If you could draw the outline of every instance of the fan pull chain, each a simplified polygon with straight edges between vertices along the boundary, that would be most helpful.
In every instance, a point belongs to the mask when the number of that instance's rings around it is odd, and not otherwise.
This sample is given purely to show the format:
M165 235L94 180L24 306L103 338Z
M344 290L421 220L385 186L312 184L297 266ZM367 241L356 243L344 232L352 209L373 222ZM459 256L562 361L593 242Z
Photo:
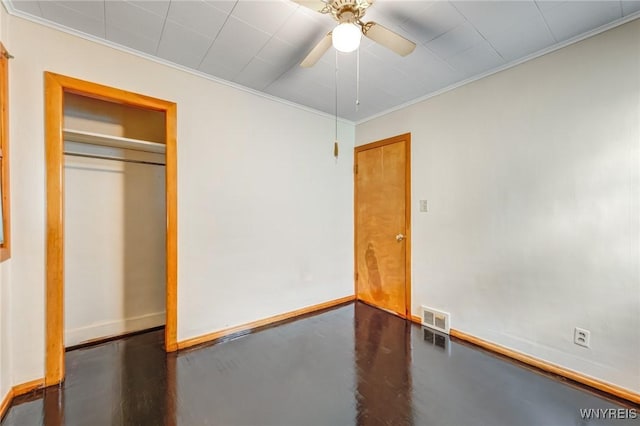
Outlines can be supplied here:
M355 101L356 107L356 112L360 111L359 110L360 101L359 97L360 83L360 47L358 47L356 54L356 103Z
M336 49L335 56L335 137L333 154L336 160L337 160L339 152L338 145L338 53Z

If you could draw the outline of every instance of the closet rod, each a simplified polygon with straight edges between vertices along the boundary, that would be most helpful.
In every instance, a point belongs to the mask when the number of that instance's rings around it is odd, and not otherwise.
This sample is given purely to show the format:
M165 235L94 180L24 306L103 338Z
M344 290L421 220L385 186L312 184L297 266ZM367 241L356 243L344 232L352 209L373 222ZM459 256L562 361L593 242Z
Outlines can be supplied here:
M97 155L89 154L84 154L69 152L64 152L65 155L80 157L87 158L92 158L117 161L132 163L152 165L165 166L165 163L156 162L140 160L118 158L114 157Z

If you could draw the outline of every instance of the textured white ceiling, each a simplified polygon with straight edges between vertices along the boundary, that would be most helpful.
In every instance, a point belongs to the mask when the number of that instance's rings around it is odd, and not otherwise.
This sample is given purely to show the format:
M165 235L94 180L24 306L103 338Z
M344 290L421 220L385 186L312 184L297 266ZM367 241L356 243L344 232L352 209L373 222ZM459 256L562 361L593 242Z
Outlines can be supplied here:
M331 114L335 112L336 54L332 48L312 69L297 66L308 52L335 24L331 17L314 12L288 0L236 1L183 0L137 1L113 0L63 1L5 0L9 8L26 17L33 16L229 81ZM348 120L359 121L466 80L471 79L567 41L602 26L640 14L640 1L539 1L529 0L507 1L416 1L376 0L366 14L364 21L373 20L416 42L418 46L412 54L403 58L365 38L360 49L360 106L356 109L356 54L338 54L338 114Z

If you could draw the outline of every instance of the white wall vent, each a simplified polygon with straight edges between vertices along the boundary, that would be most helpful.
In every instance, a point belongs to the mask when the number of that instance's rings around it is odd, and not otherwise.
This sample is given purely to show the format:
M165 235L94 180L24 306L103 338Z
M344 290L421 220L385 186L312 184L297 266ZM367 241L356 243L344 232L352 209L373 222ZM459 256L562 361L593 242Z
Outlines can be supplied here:
M422 325L445 333L449 335L450 323L450 314L445 312L440 311L423 305L422 307Z

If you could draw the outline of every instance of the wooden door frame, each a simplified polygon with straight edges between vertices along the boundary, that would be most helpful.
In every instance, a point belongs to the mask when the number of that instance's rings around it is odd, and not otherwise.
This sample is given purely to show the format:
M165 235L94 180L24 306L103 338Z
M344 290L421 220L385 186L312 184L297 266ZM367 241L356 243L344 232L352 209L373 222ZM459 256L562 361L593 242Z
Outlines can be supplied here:
M106 101L158 111L165 112L166 171L165 185L166 197L166 308L165 348L168 353L177 350L177 162L176 139L176 114L177 108L175 103L154 98L45 71L44 75L45 95L46 195L46 313L45 386L55 385L63 381L65 376L64 355L64 199L64 140L63 133L64 111L64 93L71 93Z
M406 231L405 240L406 244L405 249L405 312L403 317L406 319L411 319L411 133L406 133L400 135L380 140L363 145L358 146L354 148L354 171L357 171L357 154L360 152L405 141L405 221ZM357 236L358 229L357 210L358 204L357 173L354 173L354 286L355 296L357 300L361 300L358 296L358 280L356 275L358 270L357 257Z

